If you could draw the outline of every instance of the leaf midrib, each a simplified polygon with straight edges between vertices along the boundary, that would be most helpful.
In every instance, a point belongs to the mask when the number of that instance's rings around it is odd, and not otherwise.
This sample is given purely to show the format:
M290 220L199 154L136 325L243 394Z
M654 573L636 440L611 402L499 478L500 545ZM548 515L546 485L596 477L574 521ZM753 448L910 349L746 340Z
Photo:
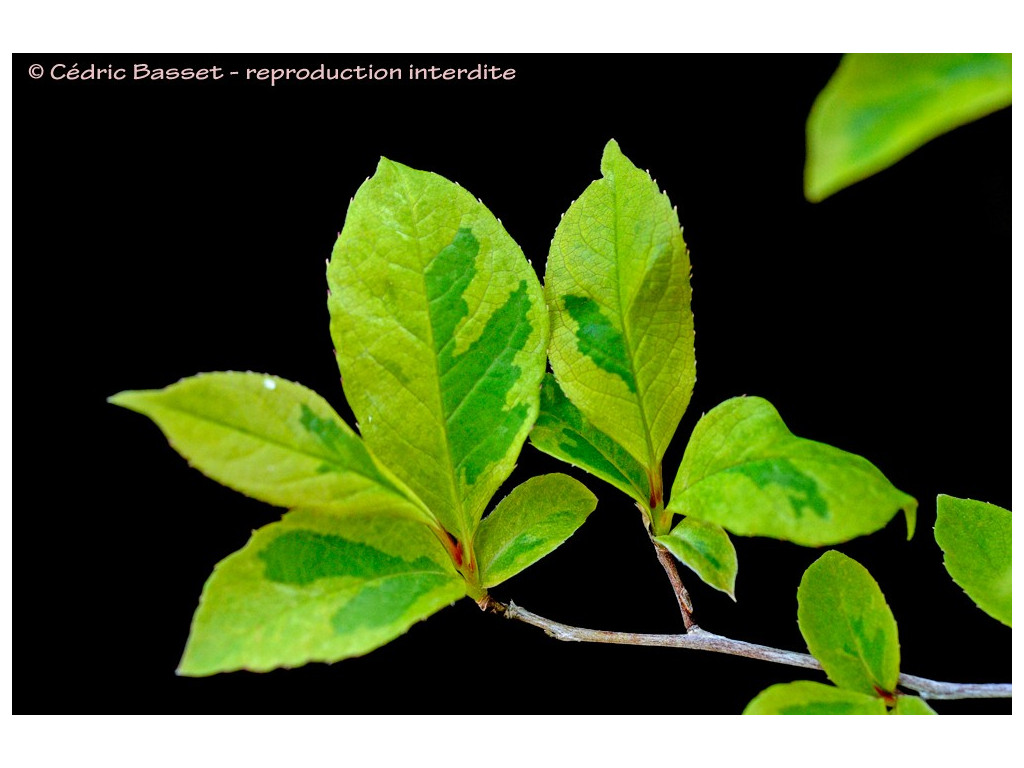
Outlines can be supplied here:
M854 629L851 614L848 607L848 595L841 591L839 596L839 600L843 609L844 624L849 636L851 636L859 654L855 658L858 665L864 672L872 684L884 688L888 687L876 677L875 671L869 663L868 655L860 637ZM871 595L868 607L873 610L882 610L877 604L876 595ZM884 649L883 658L879 660L879 665L884 664ZM862 608L863 604L859 602L855 607Z
M439 355L438 354L433 320L430 311L426 275L427 268L438 257L436 253L431 255L419 272L422 283L427 321L430 351L432 356L436 383L435 388L437 399L437 411L445 447L445 463L451 491L451 500L456 509L458 522L460 526L459 541L469 541L469 532L466 528L466 517L464 504L459 490L452 457L452 451L447 419L445 418ZM399 171L398 175L403 193L411 211L410 224L416 246L418 261L423 264L422 239L417 225L418 217L416 201L408 187L405 175Z
M623 330L623 337L626 348L630 373L637 389L636 398L646 441L648 454L648 464L646 468L649 472L651 485L650 493L654 494L654 474L658 469L653 465L657 464L651 433L644 405L644 398L636 370L634 358L634 350L631 343L622 294L623 284L621 273L619 233L619 198L616 181L616 175L613 170L609 179L613 201L614 214L613 219L613 238L615 245L615 276L617 285L618 301L618 313L621 326Z
M170 411L181 414L199 421L206 422L289 451L330 464L345 472L349 472L364 478L402 500L412 503L412 500L381 484L378 480L355 468L351 468L339 463L336 456L332 454L320 454L253 431L233 423L168 404L155 404L156 408ZM348 435L358 440L355 435Z

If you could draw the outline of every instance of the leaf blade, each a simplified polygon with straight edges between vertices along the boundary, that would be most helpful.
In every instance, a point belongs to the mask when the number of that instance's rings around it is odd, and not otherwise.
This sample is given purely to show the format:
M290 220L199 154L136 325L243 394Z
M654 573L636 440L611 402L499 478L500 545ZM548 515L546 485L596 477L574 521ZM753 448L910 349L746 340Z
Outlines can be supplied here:
M696 425L675 479L668 507L669 511L716 523L734 534L768 536L810 546L834 544L881 529L902 508L906 513L909 539L916 519L916 500L895 488L876 467L864 458L821 443L792 435L771 403L758 397L738 397L725 401L705 415Z
M557 548L579 528L596 506L598 500L583 484L564 474L555 473L531 478L512 490L480 524L474 539L483 587L492 587L517 574Z
M1011 104L1011 54L847 54L813 105L807 124L807 162L805 172L805 196L816 203L844 188L886 168L939 135Z
M865 568L847 556L833 550L825 553L806 570L798 588L798 624L811 654L818 659L829 678L838 686L869 695L893 694L899 677L900 654L896 622L878 585Z
M692 315L690 311L689 258L675 211L654 182L627 159L613 140L606 145L601 162L602 178L592 183L566 212L555 233L546 269L545 294L551 314L552 338L549 353L554 374L568 398L596 428L618 442L660 482L660 462L690 398L695 380ZM660 499L661 488L653 489Z
M886 715L886 704L879 698L811 681L799 681L773 685L758 694L743 711L745 715Z
M282 520L257 530L245 547L219 563L204 588L179 670L183 676L202 676L241 669L264 671L280 667L295 667L312 661L331 662L367 653L406 632L412 625L466 594L466 582L458 575L442 546L424 525L388 515L384 509L373 515L338 515L302 510L286 514Z
M517 245L485 206L459 186L435 174L419 171L382 158L375 175L358 188L328 267L330 324L347 398L362 427L366 444L416 492L450 532L467 541L494 491L507 478L538 411L540 381L544 373L548 323L539 281Z
M944 564L950 575L980 609L1007 626L1012 626L1012 516L1010 511L992 504L940 494L937 499L937 517L934 531L936 540L944 554Z
M650 490L646 470L628 451L591 424L563 393L553 375L546 374L542 387L540 411L530 436L530 442L541 451L576 466L609 483L643 505L649 504Z
M364 444L321 396L297 383L262 373L214 372L187 378L160 390L126 391L110 397L107 401L150 417L163 432L174 448L196 468L214 480L247 495L278 506L342 510L347 512L370 511L383 504L403 510L407 517L432 523L433 519L423 505L369 453Z
M892 715L936 715L938 714L928 703L918 696L904 695L899 695L891 712Z
M676 525L668 535L656 537L656 541L665 546L677 559L696 573L706 584L727 594L735 601L735 587L738 565L735 548L727 533L720 526L691 518L685 518Z

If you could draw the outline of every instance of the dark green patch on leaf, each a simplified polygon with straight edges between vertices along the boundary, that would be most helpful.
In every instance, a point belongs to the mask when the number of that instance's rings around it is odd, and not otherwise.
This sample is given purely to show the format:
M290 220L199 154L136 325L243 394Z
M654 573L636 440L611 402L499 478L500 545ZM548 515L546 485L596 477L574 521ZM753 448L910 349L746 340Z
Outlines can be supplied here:
M388 554L368 545L339 537L302 530L292 530L277 537L257 555L266 563L265 577L274 582L298 585L307 585L324 578L341 577L372 578L407 572L411 570L442 572L436 563L422 556L410 562Z
M563 305L573 320L577 323L576 337L578 350L582 354L591 358L598 367L621 378L631 392L636 393L636 383L630 365L624 338L621 332L615 328L601 310L597 303L587 297L567 295L563 297Z
M830 518L827 501L819 493L817 481L798 470L789 460L782 458L774 458L745 463L723 470L727 473L740 474L754 481L758 488L763 490L772 485L778 486L786 490L789 502L795 515L799 520L805 508L825 521Z
M807 569L798 588L798 623L809 650L819 661L831 680L839 686L870 695L891 694L895 689L899 673L900 656L897 625L878 585L863 566L839 552L828 551Z
M917 500L895 488L881 472L866 459L831 446L793 435L770 402L756 396L729 399L703 416L694 429L672 487L668 511L717 524L737 535L769 536L809 546L837 543L881 529L901 508L906 512L908 538L914 533Z
M386 626L401 619L420 597L444 586L451 577L442 573L410 573L406 572L383 578L365 585L353 598L333 615L332 624L338 633L350 632L361 628L372 629Z
M468 305L462 297L475 274L475 260L479 250L479 243L468 229L460 229L451 245L443 249L428 266L425 273L428 300L442 386L443 407L452 459L456 472L462 472L466 483L470 486L489 465L505 456L528 415L525 403L507 410L505 397L520 378L520 368L512 362L518 351L525 347L532 329L527 317L531 305L525 279L509 296L505 304L490 316L480 336L462 354L456 354L456 327L468 313Z
M484 587L494 586L516 574L554 550L573 534L595 508L597 500L580 482L558 473L533 477L514 489L480 524L472 542Z
M540 559L532 557L532 553L539 548L549 543L549 539L534 535L528 531L520 534L508 542L505 546L489 565L488 570L495 572L502 572L515 568L516 563L521 559ZM548 516L544 524L554 529L567 528L574 531L578 524L577 516L571 512L559 512Z
M685 565L694 571L705 583L727 594L735 600L735 584L738 568L736 551L727 533L720 526L691 518L685 518L674 527L669 534L660 536L655 539Z
M628 451L588 421L574 404L570 402L551 373L545 376L541 393L541 408L529 440L540 450L580 467L611 484L639 502L647 505L650 496L649 480L643 467Z

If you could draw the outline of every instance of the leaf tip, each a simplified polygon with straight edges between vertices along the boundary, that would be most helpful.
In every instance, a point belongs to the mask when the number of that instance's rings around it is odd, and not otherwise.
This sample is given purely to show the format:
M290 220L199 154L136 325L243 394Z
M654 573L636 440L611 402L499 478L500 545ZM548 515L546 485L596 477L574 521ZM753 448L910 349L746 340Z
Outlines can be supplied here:
M915 533L918 502L915 498L907 496L908 501L904 503L903 508L907 530L907 540L910 541Z
M131 410L139 411L137 402L143 393L140 391L126 390L114 394L106 398L107 403Z
M624 158L618 143L613 137L606 144L603 150L601 164L601 171L604 176L608 176L612 171L612 163Z

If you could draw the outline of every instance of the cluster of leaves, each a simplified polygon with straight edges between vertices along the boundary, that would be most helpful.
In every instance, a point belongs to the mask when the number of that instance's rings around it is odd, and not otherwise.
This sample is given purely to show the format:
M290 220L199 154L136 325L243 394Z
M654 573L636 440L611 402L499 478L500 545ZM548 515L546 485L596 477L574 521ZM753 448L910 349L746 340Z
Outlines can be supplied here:
M645 514L653 538L709 585L734 597L738 563L729 533L772 537L810 546L834 544L881 529L901 508L907 514L908 534L913 532L917 501L894 487L877 468L863 458L792 434L772 405L759 397L733 397L710 411L696 425L666 500L661 460L689 403L695 380L693 317L690 310L689 259L675 209L649 174L635 167L612 141L606 146L601 165L603 178L593 182L569 208L556 230L546 267L545 291L552 327L549 356L554 374L545 378L540 414L530 440L539 449L589 472L628 494Z
M553 238L543 291L523 253L489 210L454 182L383 159L353 198L328 268L331 328L347 400L360 424L358 436L320 396L294 383L270 375L234 372L202 374L161 390L122 392L110 401L152 417L176 449L206 475L245 494L291 510L218 565L203 591L179 672L200 676L237 669L263 670L361 655L402 634L408 627L464 595L481 601L488 590L552 551L578 528L597 504L591 492L561 473L534 478L517 487L484 518L489 502L510 473L527 435L542 450L583 468L629 494L645 514L653 537L709 584L734 596L737 562L728 533L771 536L817 547L878 530L903 508L912 534L916 500L896 489L866 459L791 434L772 405L757 397L734 398L713 409L697 424L666 504L661 461L688 404L695 380L688 255L675 209L648 174L635 167L612 140L605 149L599 178L568 209ZM548 352L554 376L544 374Z
M485 507L511 470L537 415L548 340L548 318L539 281L520 249L488 210L463 189L441 177L382 159L376 174L357 190L329 266L331 329L348 401L361 426L359 437L320 396L295 383L264 374L228 372L197 375L162 390L119 393L110 401L150 416L182 455L209 477L253 497L291 510L283 519L256 532L245 547L219 564L204 588L179 673L199 676L244 668L259 671L361 655L395 638L417 622L465 595L476 598L554 549L575 531L597 504L593 495L577 481L559 473L533 478L516 488L483 519Z
M907 715L937 714L923 699L898 691L900 659L897 624L879 586L864 567L839 552L829 551L807 569L798 588L798 624L809 651L818 660L834 686L808 681L774 685L758 694L748 705L743 714L884 714ZM942 495L938 497L935 536L944 553L946 569L980 609L1010 627L1011 623L1011 512L991 504Z

